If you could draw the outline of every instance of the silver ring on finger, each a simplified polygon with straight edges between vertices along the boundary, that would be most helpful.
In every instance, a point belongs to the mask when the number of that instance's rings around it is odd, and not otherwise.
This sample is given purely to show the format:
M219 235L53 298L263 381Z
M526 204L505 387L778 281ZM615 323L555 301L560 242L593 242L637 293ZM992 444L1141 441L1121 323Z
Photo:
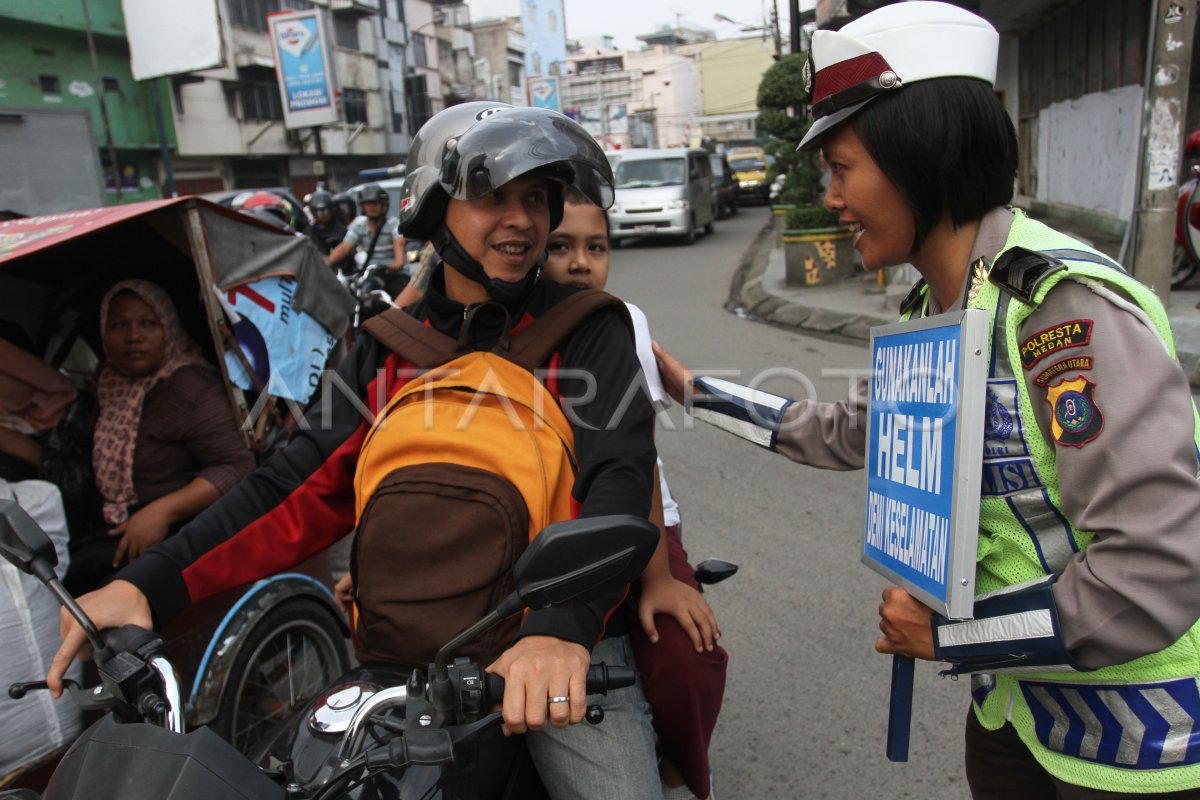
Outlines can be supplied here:
M551 696L547 699L549 704L562 703L570 703L570 696Z

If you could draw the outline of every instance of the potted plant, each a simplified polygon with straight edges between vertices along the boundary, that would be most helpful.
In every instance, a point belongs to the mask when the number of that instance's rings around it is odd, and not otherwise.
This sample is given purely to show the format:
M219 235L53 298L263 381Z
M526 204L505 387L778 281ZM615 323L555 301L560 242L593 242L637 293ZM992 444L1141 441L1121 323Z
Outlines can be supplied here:
M775 170L785 177L779 201L774 207L775 223L785 253L786 281L788 285L810 286L840 280L853 274L853 235L849 229L837 224L837 216L824 207L823 172L817 150L797 151L798 144L811 123L800 110L800 98L804 97L804 54L792 54L782 58L765 72L758 90L759 128L774 137L767 149L775 155Z

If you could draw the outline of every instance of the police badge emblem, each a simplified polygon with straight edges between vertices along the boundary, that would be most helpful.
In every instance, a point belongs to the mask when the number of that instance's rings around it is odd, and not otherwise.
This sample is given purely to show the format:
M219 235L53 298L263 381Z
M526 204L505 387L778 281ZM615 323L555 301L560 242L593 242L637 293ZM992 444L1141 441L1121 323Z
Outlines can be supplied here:
M1096 384L1081 376L1073 380L1064 380L1047 388L1046 401L1052 406L1051 429L1055 441L1061 445L1079 447L1095 439L1103 429L1103 416L1094 398Z

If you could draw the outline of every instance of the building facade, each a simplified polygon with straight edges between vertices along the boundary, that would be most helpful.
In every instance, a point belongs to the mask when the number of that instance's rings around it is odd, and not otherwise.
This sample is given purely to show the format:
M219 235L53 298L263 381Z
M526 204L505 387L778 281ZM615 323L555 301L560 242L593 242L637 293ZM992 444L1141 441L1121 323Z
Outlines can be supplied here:
M97 66L94 71L87 38L87 24L81 3L33 3L16 0L0 0L0 99L0 115L8 124L0 126L0 142L6 139L18 147L15 153L5 147L3 206L22 213L44 213L66 209L43 206L59 203L124 203L161 198L160 138L155 119L150 81L138 82L132 77L120 0L89 0L87 5ZM79 120L84 136L89 128L95 149L86 162L102 165L103 186L81 194L65 186L55 191L44 182L81 177L51 174L71 172L77 153L35 153L38 135L19 141L27 122L33 124L35 115L43 119ZM164 121L167 146L174 148L174 134L169 117ZM114 170L110 153L115 151L117 164Z
M200 193L224 189L287 186L299 197L313 190L320 179L336 189L356 183L359 169L383 166L394 160L389 133L394 132L391 98L380 79L380 0L342 0L331 7L328 0L218 0L227 61L226 66L172 78L172 108L180 150L175 169L179 193ZM340 100L340 121L319 128L287 129L285 125L266 20L268 12L321 9Z
M691 141L694 146L708 139L732 146L756 143L760 140L757 130L757 88L765 71L775 63L775 45L769 36L752 38L712 41L677 48L676 52L694 58L698 66L701 98L700 110L691 129Z
M481 97L520 106L529 105L525 68L525 38L518 18L480 20L472 24L477 58L476 63Z

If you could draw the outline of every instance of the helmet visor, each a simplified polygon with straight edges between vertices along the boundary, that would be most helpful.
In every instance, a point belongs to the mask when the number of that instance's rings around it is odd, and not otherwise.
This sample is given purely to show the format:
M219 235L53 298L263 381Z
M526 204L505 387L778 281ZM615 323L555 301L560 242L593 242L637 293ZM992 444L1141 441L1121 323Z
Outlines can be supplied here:
M472 199L486 195L514 179L531 171L546 168L550 176L576 188L600 208L610 208L614 199L612 170L606 157L591 135L569 118L546 109L505 109L482 119L452 144L447 143L447 152L442 164L440 181L451 198Z

